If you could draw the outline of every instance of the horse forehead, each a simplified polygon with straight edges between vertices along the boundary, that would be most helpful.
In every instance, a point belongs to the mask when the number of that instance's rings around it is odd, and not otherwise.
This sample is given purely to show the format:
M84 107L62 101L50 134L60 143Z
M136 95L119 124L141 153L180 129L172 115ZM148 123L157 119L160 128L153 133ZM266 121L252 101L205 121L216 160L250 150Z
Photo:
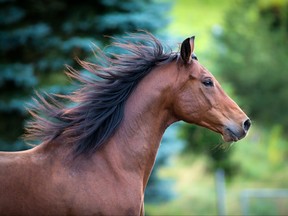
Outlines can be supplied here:
M201 64L198 61L194 60L192 69L192 73L196 76L201 77L209 76L213 77L212 73Z

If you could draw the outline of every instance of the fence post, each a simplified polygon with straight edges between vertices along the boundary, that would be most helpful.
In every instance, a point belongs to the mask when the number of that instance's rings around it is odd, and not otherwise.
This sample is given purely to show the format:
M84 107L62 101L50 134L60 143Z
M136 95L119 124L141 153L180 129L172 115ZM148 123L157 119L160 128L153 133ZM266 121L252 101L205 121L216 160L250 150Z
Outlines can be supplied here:
M215 173L216 188L217 202L218 215L220 216L224 216L226 215L225 200L225 173L223 169L217 169Z

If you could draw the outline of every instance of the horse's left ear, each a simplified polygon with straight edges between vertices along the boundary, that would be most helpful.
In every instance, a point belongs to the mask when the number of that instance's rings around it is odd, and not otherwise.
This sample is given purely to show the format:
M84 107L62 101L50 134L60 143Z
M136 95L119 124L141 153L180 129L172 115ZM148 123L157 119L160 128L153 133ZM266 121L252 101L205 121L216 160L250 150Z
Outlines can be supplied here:
M194 50L194 42L195 36L193 36L191 37L186 39L182 42L180 52L181 57L184 63L185 64L189 64L191 62L192 58L192 54Z

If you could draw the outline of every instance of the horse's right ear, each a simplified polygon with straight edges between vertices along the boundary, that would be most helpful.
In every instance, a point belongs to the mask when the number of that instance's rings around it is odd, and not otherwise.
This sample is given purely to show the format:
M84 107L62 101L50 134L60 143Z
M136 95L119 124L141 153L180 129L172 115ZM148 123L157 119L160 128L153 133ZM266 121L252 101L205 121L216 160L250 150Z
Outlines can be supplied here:
M194 42L195 36L190 37L192 38L188 38L183 41L181 45L180 54L182 61L183 59L184 64L188 64L190 63L192 59L191 57L194 50Z

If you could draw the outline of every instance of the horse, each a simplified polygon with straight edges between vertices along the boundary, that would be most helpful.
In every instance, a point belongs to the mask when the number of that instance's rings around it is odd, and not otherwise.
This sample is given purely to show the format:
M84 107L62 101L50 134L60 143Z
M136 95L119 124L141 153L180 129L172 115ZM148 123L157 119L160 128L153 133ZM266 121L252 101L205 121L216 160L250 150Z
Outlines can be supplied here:
M221 134L225 142L235 142L245 137L252 122L239 107L224 91L216 79L205 67L200 64L194 52L194 36L186 39L179 45L180 51L176 52L164 45L149 32L131 33L120 39L113 42L111 46L124 52L106 54L98 48L95 53L97 64L78 59L78 63L86 70L84 74L68 66L66 72L78 85L78 89L67 95L60 95L44 93L36 93L33 103L28 109L33 118L26 125L25 139L29 142L37 140L40 144L26 151L0 153L0 215L144 215L144 191L151 172L163 133L168 126L180 120L207 128Z

